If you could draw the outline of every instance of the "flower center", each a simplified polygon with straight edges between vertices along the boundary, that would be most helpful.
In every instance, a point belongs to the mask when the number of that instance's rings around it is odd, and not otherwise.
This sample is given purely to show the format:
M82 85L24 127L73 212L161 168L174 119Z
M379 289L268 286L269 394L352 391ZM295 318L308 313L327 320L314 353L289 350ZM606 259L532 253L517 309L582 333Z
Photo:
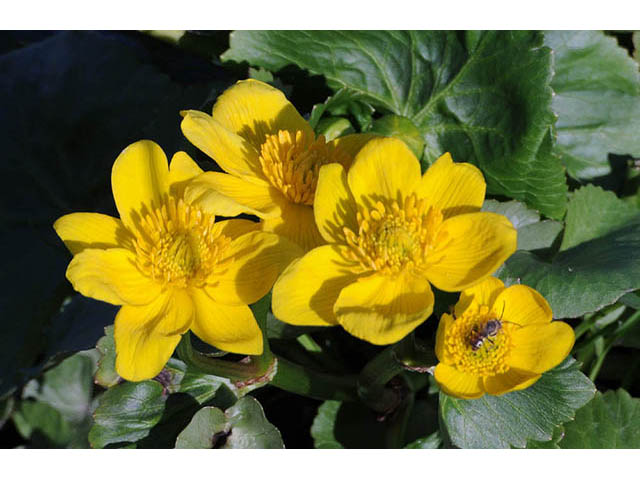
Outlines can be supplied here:
M478 310L468 313L466 312L452 323L447 332L445 340L445 347L453 359L455 368L460 371L485 377L507 372L509 368L506 362L511 348L511 333L517 326L513 324L501 321L499 317L486 306L481 306Z
M371 209L361 209L357 214L358 232L354 233L350 228L344 227L343 231L350 249L350 254L353 260L359 261L363 268L367 270L371 269L385 273L396 273L407 267L421 267L426 260L429 251L435 243L437 230L443 219L442 213L436 208L432 207L427 208L425 199L418 199L414 193L404 199L402 205L393 200L388 207L378 200Z
M210 273L225 268L225 262L219 262L231 239L219 234L214 227L215 217L202 212L199 208L187 204L181 199L176 201L172 196L161 207L144 216L141 222L142 232L137 235L136 246L138 267L147 275L160 282L180 287L193 286L203 286Z
M347 155L338 147L331 143L325 143L325 137L321 135L316 139L314 135L308 136L303 131L292 132L280 130L277 134L267 136L261 148L260 162L264 173L274 187L278 188L290 201L299 204L312 205L318 180L318 173L321 166L330 163L338 162L346 166L348 159Z

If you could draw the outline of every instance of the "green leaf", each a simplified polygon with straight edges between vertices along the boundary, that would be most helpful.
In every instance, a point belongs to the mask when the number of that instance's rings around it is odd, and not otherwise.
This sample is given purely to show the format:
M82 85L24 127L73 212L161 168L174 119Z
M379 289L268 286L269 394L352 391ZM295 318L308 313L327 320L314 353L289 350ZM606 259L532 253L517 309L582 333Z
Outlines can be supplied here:
M619 448L640 448L640 399L632 398L623 388L616 391L608 391L603 394L598 392L593 400L576 412L575 420L564 425L565 433L564 437L559 443L560 448Z
M635 216L640 215L640 209L618 198L613 192L604 190L600 187L588 185L573 192L567 208L565 232L560 249L565 250L584 242L603 236L620 227L625 225Z
M504 215L509 219L518 232L517 241L517 250L534 250L543 249L551 247L563 227L561 223L553 220L541 220L539 214L522 203L514 200L507 202L499 202L491 199L485 201L482 207L482 211L492 212Z
M349 120L341 117L328 117L321 119L317 126L317 133L323 135L328 142L342 136L355 132Z
M506 284L523 283L537 290L549 301L555 318L575 318L589 312L597 311L615 302L623 295L638 288L640 284L640 216L636 216L623 227L615 230L604 236L583 243L559 253L549 264L529 252L520 251L511 256L505 263L498 275Z
M545 441L528 440L526 448L531 449L559 449L558 443L561 441L564 436L564 428L561 426L557 426L554 430L551 440Z
M572 358L568 358L561 365L546 373L533 385L525 390L513 392L500 396L491 396L487 395L475 400L462 400L440 393L440 413L448 434L453 444L462 448L507 448L511 446L524 448L529 440L547 441L552 439L554 428L573 418L576 410L584 405L593 397L595 390L593 383L579 370L578 365Z
M267 421L261 405L255 398L247 395L238 400L236 403L225 411L230 427L230 433L223 448L284 448L284 446L281 435L277 428Z
M424 148L424 142L420 131L408 118L397 115L387 115L374 121L369 132L376 133L386 136L399 138L407 145L418 159L421 159Z
M554 120L551 110L551 51L542 45L543 37L541 33L516 31L460 32L430 31L234 31L230 37L230 48L221 56L223 60L244 61L276 71L292 63L315 74L325 75L329 86L335 90L345 89L383 113L391 113L408 118L419 128L425 143L425 160L429 163L448 150L456 161L473 162L484 171L490 193L506 195L524 201L549 217L560 218L564 212L567 189L564 172L558 158L553 155L550 128Z
M628 154L640 156L640 76L637 63L630 58L626 50L618 46L616 39L596 31L550 31L545 33L545 44L554 50L555 74L551 83L555 94L552 105L553 111L559 116L556 124L557 134L557 143L554 149L561 157L570 175L578 179L589 179L609 174L612 170L608 160L608 153Z
M20 403L20 408L13 413L13 418L17 431L26 439L30 439L34 448L43 448L47 447L62 448L66 446L71 440L73 436L73 431L70 423L64 418L60 412L51 406L43 402L26 400Z
M227 423L227 419L223 411L215 407L204 407L196 413L187 427L178 435L175 447L182 449L189 449L202 448L209 449L215 446L219 434L226 434Z
M118 383L121 378L117 373L115 369L115 363L116 355L115 344L113 334L113 324L105 328L105 336L98 341L96 348L100 355L98 362L98 367L95 376L96 383L106 388L112 387Z
M440 437L439 432L434 432L434 433L424 438L418 439L403 447L409 449L437 449L442 445L442 441Z
M318 409L318 413L314 419L311 429L311 435L314 440L314 447L318 449L341 449L345 447L336 439L334 432L335 421L342 402L330 400L322 403Z

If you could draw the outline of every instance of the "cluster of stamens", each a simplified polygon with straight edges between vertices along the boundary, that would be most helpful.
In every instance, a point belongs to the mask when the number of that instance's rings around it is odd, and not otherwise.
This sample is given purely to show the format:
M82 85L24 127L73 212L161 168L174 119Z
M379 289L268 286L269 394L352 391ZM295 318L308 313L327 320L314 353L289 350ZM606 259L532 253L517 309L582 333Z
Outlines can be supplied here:
M136 236L137 263L140 270L157 281L179 287L192 286L202 286L211 273L224 270L226 263L220 261L230 241L228 237L219 234L214 227L215 217L203 212L197 207L186 204L182 199L177 200L170 196L160 207L143 216L140 222L141 229Z
M506 362L511 348L511 330L515 325L508 323L500 322L500 328L491 336L483 335L488 322L500 318L485 305L479 308L465 313L450 325L445 335L445 348L449 356L453 359L454 367L461 372L470 373L485 377L507 372L509 368Z
M261 148L260 162L264 173L274 187L278 188L290 201L299 204L312 205L318 180L318 173L321 166L330 163L337 162L346 165L348 158L345 153L338 147L331 143L326 143L324 136L305 135L303 131L292 132L280 130L277 134L267 136Z
M357 233L346 227L342 228L347 242L350 247L351 260L358 261L365 270L373 270L385 273L396 273L407 267L421 267L425 262L429 252L434 246L438 229L443 219L442 213L434 207L427 207L425 199L418 199L415 193L404 198L401 203L394 201L386 205L378 200L370 209L362 208L357 214L358 229Z

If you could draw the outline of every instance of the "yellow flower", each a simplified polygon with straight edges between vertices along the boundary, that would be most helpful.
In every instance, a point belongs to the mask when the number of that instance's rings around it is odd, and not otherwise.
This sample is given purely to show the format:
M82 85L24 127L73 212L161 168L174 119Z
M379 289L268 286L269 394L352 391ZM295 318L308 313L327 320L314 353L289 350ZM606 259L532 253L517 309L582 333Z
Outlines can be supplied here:
M262 335L248 304L257 301L268 292L280 271L295 255L295 246L274 234L257 231L257 224L246 220L230 220L217 222L209 204L206 209L196 203L186 203L181 196L188 181L203 171L184 153L179 151L173 158L169 170L166 156L160 147L151 141L139 141L126 148L117 158L112 168L112 189L120 219L97 213L74 213L58 218L53 227L74 256L67 270L67 277L77 291L86 296L121 306L115 320L116 370L125 379L135 381L151 378L160 372L173 352L183 333L190 329L201 339L223 350L244 354L260 354L263 348Z
M498 395L526 388L536 382L544 372L556 366L569 354L575 339L573 330L568 324L558 321L552 322L552 312L548 303L538 292L524 285L516 285L506 288L499 279L489 277L484 282L463 291L454 311L454 316L444 313L438 326L436 342L436 352L439 362L434 372L435 378L445 393L462 398L478 398L485 394Z
M248 80L237 83L222 94L213 107L212 116L193 110L183 112L182 131L189 141L216 161L227 174L219 172L205 172L187 189L186 199L204 202L212 200L219 201L222 196L233 199L224 215L231 216L239 214L238 205L244 205L243 211L254 214L263 219L261 223L263 230L277 233L292 240L307 250L324 243L315 225L312 208L320 166L330 163L339 163L347 169L356 153L374 135L366 134L347 135L329 142L321 135L316 137L314 131L279 90L259 81Z
M476 284L497 269L516 248L516 230L504 216L479 211L485 195L485 183L480 171L469 163L454 164L449 154L442 155L421 177L419 162L402 141L390 138L377 138L369 141L358 153L348 174L340 164L325 165L320 171L314 208L316 222L321 235L330 244L315 248L287 268L274 285L272 304L274 315L284 322L296 325L340 325L353 335L375 344L388 344L400 340L426 319L432 312L434 299L430 283L444 291L458 291Z

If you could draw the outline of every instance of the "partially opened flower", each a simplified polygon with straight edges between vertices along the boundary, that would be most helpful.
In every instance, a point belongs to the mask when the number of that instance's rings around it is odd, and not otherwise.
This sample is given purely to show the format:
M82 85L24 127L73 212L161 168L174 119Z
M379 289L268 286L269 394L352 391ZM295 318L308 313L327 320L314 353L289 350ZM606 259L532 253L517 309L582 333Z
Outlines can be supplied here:
M439 323L436 341L436 352L439 362L434 372L435 378L445 393L462 398L478 398L485 394L498 395L526 388L536 382L544 372L551 369L563 361L572 348L575 338L572 328L566 323L552 320L552 312L548 303L537 291L524 285L516 285L506 288L499 279L490 277L483 282L463 291L454 311L454 315L444 314Z
M314 206L315 217L319 231L329 244L313 249L286 269L275 284L272 303L275 316L285 322L296 325L340 325L353 335L375 344L388 344L400 340L426 319L432 313L434 298L430 284L444 291L458 291L476 284L494 272L516 249L516 230L504 216L479 211L485 196L485 183L480 171L469 163L454 164L449 154L442 155L421 177L419 162L402 141L389 138L377 138L369 141L358 153L348 174L340 164L325 165L320 171Z
M163 150L152 141L139 141L126 148L115 161L112 171L112 189L120 219L97 213L74 213L58 218L53 227L74 256L67 270L67 277L77 291L89 297L122 306L115 320L116 370L123 378L134 381L151 378L160 372L173 352L183 333L190 329L203 340L223 350L244 354L260 354L263 348L262 335L248 304L257 301L269 291L278 274L296 254L294 245L274 234L258 231L256 223L245 220L214 221L215 204L209 203L205 208L198 204L185 202L182 193L188 181L203 171L184 153L180 152L173 157L170 170Z
M229 217L240 213L238 205L243 205L242 210L260 217L263 230L277 233L291 239L307 250L324 243L315 225L312 207L320 166L334 162L348 168L355 154L373 134L353 134L327 142L322 135L317 137L309 124L279 90L257 80L246 80L237 83L222 94L213 107L212 116L193 110L183 112L182 131L189 141L216 161L227 174L218 172L206 172L186 190L186 199L219 202L221 197L232 199L225 213Z

